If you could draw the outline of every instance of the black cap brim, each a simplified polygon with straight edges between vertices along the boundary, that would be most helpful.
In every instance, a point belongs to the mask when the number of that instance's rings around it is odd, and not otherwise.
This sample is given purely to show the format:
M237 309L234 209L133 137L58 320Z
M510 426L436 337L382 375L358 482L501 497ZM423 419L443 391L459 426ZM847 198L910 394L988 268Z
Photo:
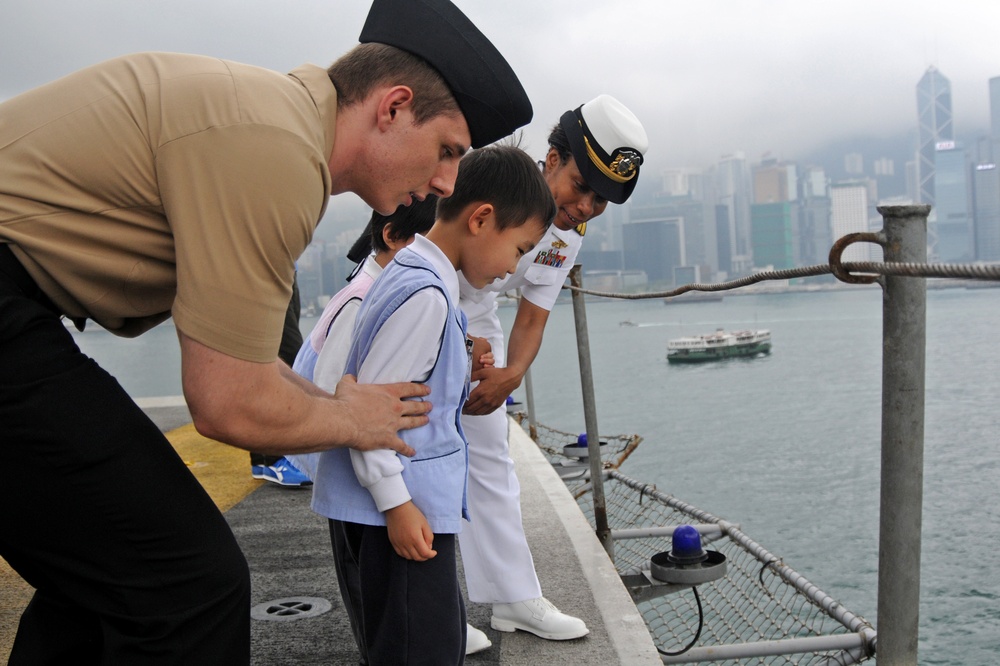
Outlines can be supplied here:
M593 162L589 156L583 128L576 112L572 110L565 112L560 119L560 125L565 133L577 167L589 187L602 197L615 204L621 204L628 200L636 185L638 178L633 178L624 183L616 182L604 174Z

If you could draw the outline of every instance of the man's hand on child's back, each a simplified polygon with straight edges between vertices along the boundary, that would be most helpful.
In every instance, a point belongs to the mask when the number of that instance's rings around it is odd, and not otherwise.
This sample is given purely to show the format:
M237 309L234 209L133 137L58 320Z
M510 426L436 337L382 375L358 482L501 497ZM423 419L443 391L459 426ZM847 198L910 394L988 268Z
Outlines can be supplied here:
M437 552L432 549L433 543L433 533L425 517L412 501L408 501L385 512L389 538L397 555L406 559L417 561L425 561L436 556Z
M360 451L388 448L407 456L415 455L415 451L398 436L398 431L426 425L430 419L425 415L431 410L431 404L421 399L431 392L426 385L408 382L389 384L358 384L353 376L345 375L337 385L334 399L344 401L346 416L353 420L355 435L351 440L350 447Z

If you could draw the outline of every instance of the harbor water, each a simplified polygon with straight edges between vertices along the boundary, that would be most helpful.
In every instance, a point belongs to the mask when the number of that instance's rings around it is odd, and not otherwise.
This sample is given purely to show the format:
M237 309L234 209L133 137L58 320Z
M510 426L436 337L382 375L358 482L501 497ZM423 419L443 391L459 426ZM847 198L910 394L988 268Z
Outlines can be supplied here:
M722 301L664 305L663 300L587 301L587 311L600 431L607 434L640 434L645 441L623 466L622 471L731 522L854 612L876 622L878 550L882 293L876 286L833 291L757 294L727 293ZM928 295L926 417L920 632L920 664L995 664L1000 654L1000 392L1000 288L929 290ZM93 327L75 336L81 347L114 374L135 398L181 394L176 332L169 322L139 338L124 341ZM567 303L554 307L532 375L538 418L543 424L575 433L584 429L572 307ZM671 338L712 332L717 329L770 329L774 348L769 356L686 365L666 363L666 343ZM501 307L501 318L509 328L516 309ZM315 319L303 319L302 326L307 332ZM524 401L523 386L514 397Z

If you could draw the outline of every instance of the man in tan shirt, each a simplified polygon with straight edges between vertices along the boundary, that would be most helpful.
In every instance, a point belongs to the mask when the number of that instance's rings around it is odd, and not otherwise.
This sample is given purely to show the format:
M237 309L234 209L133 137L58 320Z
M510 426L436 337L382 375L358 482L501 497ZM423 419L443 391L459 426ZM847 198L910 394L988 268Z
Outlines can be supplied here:
M0 104L0 441L34 468L46 469L46 483L16 478L0 484L0 501L7 523L0 539L0 554L38 591L22 618L9 663L244 664L249 661L249 573L226 522L159 432L110 376L80 352L59 317L82 324L87 318L121 336L136 336L172 316L180 338L183 388L196 428L205 435L251 451L290 453L349 446L360 449L387 448L411 454L396 432L426 423L429 402L405 399L427 395L424 387L406 384L366 388L345 377L333 396L304 381L276 358L291 288L295 261L308 243L331 195L351 191L384 215L431 194L450 195L462 153L508 135L531 118L531 107L517 78L490 42L447 0L375 0L357 46L326 70L306 64L287 75L219 59L177 54L135 54L91 67Z

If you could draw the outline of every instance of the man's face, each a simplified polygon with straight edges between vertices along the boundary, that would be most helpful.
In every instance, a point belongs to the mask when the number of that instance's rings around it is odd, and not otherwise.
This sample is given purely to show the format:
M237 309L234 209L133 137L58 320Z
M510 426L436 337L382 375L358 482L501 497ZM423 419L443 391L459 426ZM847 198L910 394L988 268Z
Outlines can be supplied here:
M450 196L454 188L460 159L469 149L471 138L467 123L461 114L439 115L421 124L416 124L408 107L394 111L399 116L383 133L370 165L369 184L362 198L379 213L389 215L400 205L409 205L432 194L442 197Z

